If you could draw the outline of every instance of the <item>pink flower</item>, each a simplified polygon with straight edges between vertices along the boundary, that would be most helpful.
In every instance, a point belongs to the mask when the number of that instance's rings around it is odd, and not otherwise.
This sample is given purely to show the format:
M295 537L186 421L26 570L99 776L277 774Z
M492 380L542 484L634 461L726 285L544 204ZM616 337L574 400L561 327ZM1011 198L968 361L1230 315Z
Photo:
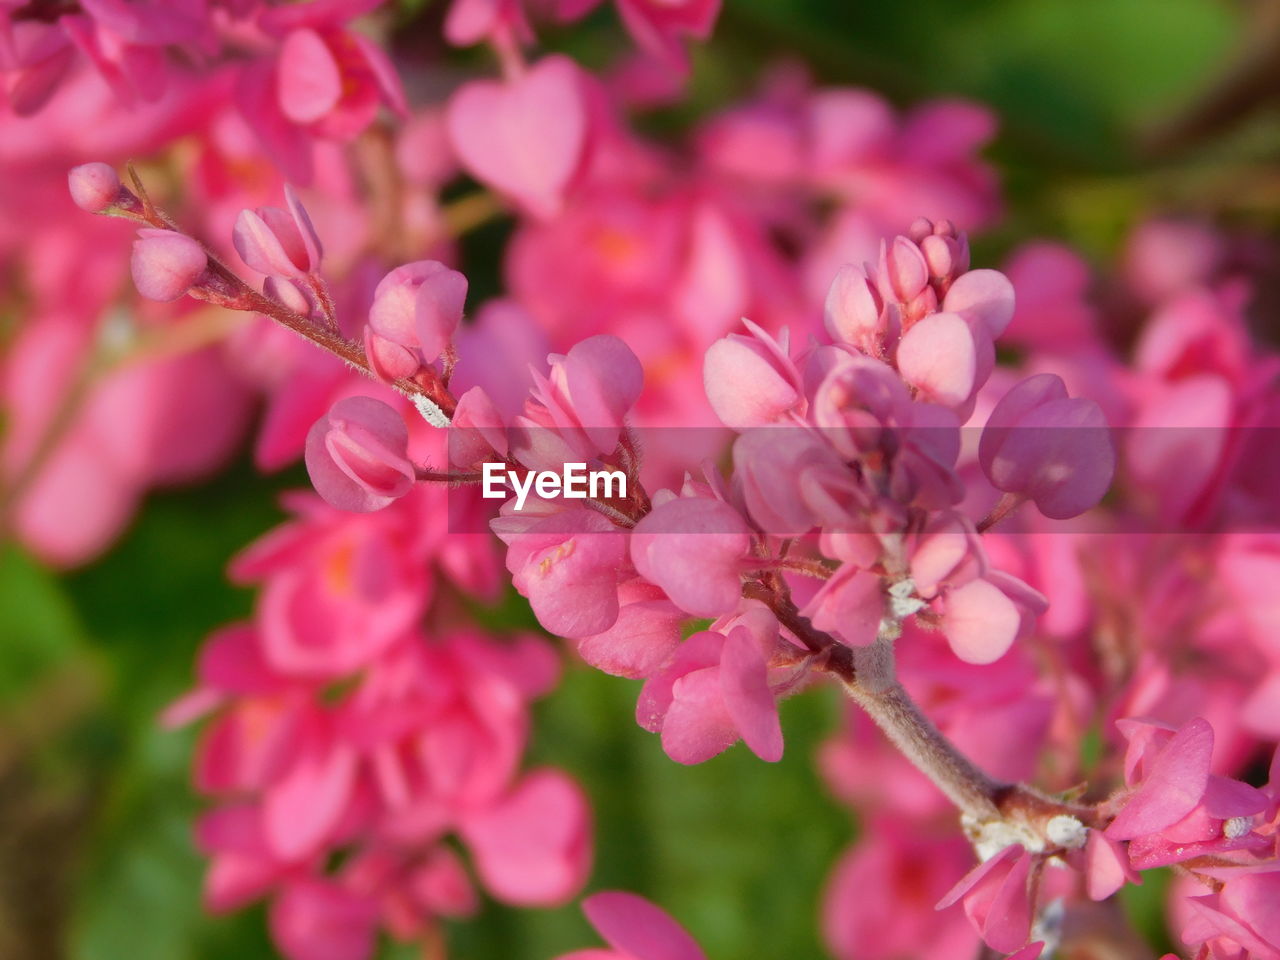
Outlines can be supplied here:
M557 960L706 960L705 954L689 934L667 914L650 902L636 895L621 891L605 891L586 898L582 906L587 919L612 949L589 949L563 955Z
M550 906L564 903L580 890L589 873L592 859L591 820L586 798L576 783L557 770L541 770L530 773L505 797L485 809L464 816L458 829L475 856L477 869L486 886L504 902L524 906Z
M864 270L851 264L846 264L840 268L828 291L824 311L824 324L832 339L849 343L868 356L880 357L885 356L887 345L896 343L900 334L900 320L897 304L885 304Z
M855 564L846 563L824 583L802 611L817 629L830 632L847 645L856 647L869 645L876 640L882 618L887 610L882 580L878 575L858 568Z
M538 62L523 76L511 82L473 81L460 88L450 100L447 116L449 137L463 165L478 179L513 198L532 215L544 218L557 214L582 165L588 142L588 110L580 68L563 56L549 56Z
M286 185L285 194L289 211L270 206L240 212L233 233L233 243L242 260L252 269L269 276L300 279L319 270L323 252L319 239L307 213L291 188Z
M948 313L932 313L916 323L903 335L895 356L895 361L905 381L916 390L922 399L950 408L962 406L973 394L978 374L978 357L973 335L969 327L959 315Z
M1193 860L1207 855L1248 857L1250 852L1264 856L1272 852L1273 842L1257 830L1270 802L1266 794L1254 787L1210 772L1214 738L1212 726L1198 716L1175 732L1160 725L1138 721L1121 721L1130 745L1126 758L1126 781L1132 789L1109 802L1109 807L1119 810L1105 832L1112 841L1127 841L1128 860L1135 868L1144 869Z
M443 509L441 498L428 491L411 495L387 510L372 515L335 511L314 498L298 498L291 502L299 517L247 548L232 564L231 575L238 582L261 582L265 585L257 603L263 653L273 669L292 677L331 679L362 667L405 636L431 597L431 579L426 561L438 547L422 541L428 530L426 518Z
M1011 845L972 870L936 905L940 911L962 900L966 916L987 945L1000 952L1011 952L1026 946L1032 924L1032 908L1029 884L1032 856L1019 845Z
M1009 391L991 412L981 438L979 457L985 473L997 489L1032 499L1043 514L1054 519L1065 519L1078 515L1098 503L1111 484L1115 466L1115 453L1105 419L1096 402L1082 398L1069 399L1063 380L1049 373L1031 376Z
M378 904L331 881L312 878L290 883L275 901L270 912L270 926L273 939L288 960L367 960L374 954L378 917Z
M614 624L602 632L583 637L578 644L578 650L586 662L608 674L633 678L648 677L658 670L681 642L681 629L688 616L667 599L662 588L638 578L618 585L619 614Z
M329 503L339 509L365 513L381 509L408 493L415 483L416 470L407 455L408 431L401 415L383 402L367 397L350 397L336 403L309 431L306 442L306 466L316 490Z
M121 194L121 186L119 178L114 169L106 163L96 162L79 165L71 169L68 175L68 186L73 200L78 207L91 213L100 213L116 203Z
M619 617L618 583L625 567L627 545L625 535L600 513L584 508L560 511L541 518L503 517L492 522L495 532L508 544L507 565L517 590L529 599L535 615L547 630L558 635L577 638L597 634L610 628Z
M1280 955L1280 930L1275 905L1280 899L1280 872L1273 869L1256 872L1226 868L1215 872L1225 882L1218 893L1207 892L1183 898L1178 905L1181 921L1179 933L1181 940L1189 946L1200 948L1196 955L1216 960L1239 958L1246 960L1265 960Z
M842 855L827 883L823 899L822 922L825 941L839 960L895 960L903 956L915 956L923 960L945 960L972 955L977 940L965 918L954 912L936 912L933 905L948 891L952 877L972 861L968 845L959 836L947 836L901 819L901 810L875 815L854 846Z
M553 354L548 357L551 369L547 377L533 372L533 387L522 414L514 419L510 437L511 453L524 465L537 469L559 468L564 462L577 459L586 460L616 451L627 415L639 397L643 386L643 370L633 351L619 338L609 335L598 335L576 343L565 355Z
M637 524L630 538L631 559L641 576L658 585L677 606L695 616L717 616L736 610L741 598L741 572L751 544L751 537L746 523L738 512L724 502L702 498L672 498L659 504Z
M139 293L148 299L164 302L174 301L185 295L203 277L208 264L207 255L203 247L194 239L173 231L145 228L138 230L138 238L134 243L131 260L131 274Z
M788 342L785 335L778 341L749 320L744 320L750 335L732 334L713 343L706 353L703 372L706 395L721 422L733 429L739 430L780 422L790 413L803 407L804 395L799 372L788 354Z
M720 753L741 738L760 759L773 762L782 758L783 744L775 697L769 685L767 658L777 637L777 623L772 621L772 631L746 625L726 626L727 634L713 629L694 634L676 650L670 661L646 683L637 706L637 719L646 729L661 733L663 748L672 759L685 764L698 764Z
M386 275L377 285L369 314L369 326L378 341L387 341L410 354L412 366L395 371L398 376L407 376L417 369L418 363L432 363L449 349L455 332L461 320L467 288L466 277L436 261L418 261L397 268Z

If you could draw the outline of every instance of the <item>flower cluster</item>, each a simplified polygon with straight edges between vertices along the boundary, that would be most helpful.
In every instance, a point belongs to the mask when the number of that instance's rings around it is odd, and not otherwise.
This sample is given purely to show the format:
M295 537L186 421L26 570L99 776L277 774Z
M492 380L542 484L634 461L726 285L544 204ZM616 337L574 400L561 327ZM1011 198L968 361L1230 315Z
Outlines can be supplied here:
M291 199L292 213L242 213L235 235L242 260L268 275L261 295L207 257L186 292L230 307L264 312L393 386L413 402L416 425L450 426L433 468L414 456L402 410L366 396L341 399L310 429L305 445L307 467L321 496L372 524L423 496L424 485L475 483L484 464L500 463L516 476L577 462L614 469L630 481L620 496L565 499L537 492L510 498L489 524L506 545L506 568L545 629L575 642L584 660L612 674L645 679L636 716L677 762L699 764L741 740L762 759L778 760L784 748L777 701L825 675L833 677L956 806L981 862L938 902L939 909L962 903L970 926L991 949L1031 959L1062 934L1042 905L1053 891L1104 900L1144 869L1175 863L1224 892L1225 877L1267 875L1277 861L1274 792L1210 773L1214 728L1198 717L1176 731L1147 721L1126 721L1125 790L1091 806L992 778L939 734L895 677L899 659L909 671L937 658L936 631L967 678L971 717L1000 702L1001 674L1022 691L1028 665L1009 652L1034 633L1048 598L992 558L1018 560L1019 530L1082 515L1107 493L1117 466L1116 443L1097 402L1072 397L1059 374L1038 371L991 397L995 345L1016 314L1012 284L1001 272L969 268L967 239L948 222L921 221L882 246L876 263L842 268L826 296L822 340L794 354L786 331L775 337L754 323L709 345L702 364L706 402L735 437L728 477L706 462L677 487L647 492L641 476L641 438L628 421L643 392L644 368L623 340L602 333L549 357L519 408L497 401L480 383L454 394L465 279L428 261L394 269L375 289L362 343L343 339L318 274L319 249L304 210ZM314 670L313 644L332 627L351 632L319 661L350 672L379 644L383 619L394 637L423 615L407 598L430 593L422 584L367 610L341 611L325 596L273 602L269 583L263 606L320 618L263 646ZM1195 903L1204 938L1248 948L1237 928L1261 939L1266 911L1252 900L1232 897ZM183 250L191 243L144 198L111 187L114 207L148 224L134 253L135 273L145 282L155 244ZM1031 725L1011 778L1022 780L1049 730L1042 707L1025 699L1012 704ZM480 873L497 893L504 882L465 812L444 820L475 848ZM289 589L324 550L283 551ZM962 426L982 403L987 415L975 443L965 444ZM389 775L402 794L410 776L372 761L379 783ZM1141 465L1143 433L1123 452ZM831 930L836 945L849 936L843 920ZM338 713L360 704L363 683ZM965 686L961 675L932 682Z
M272 936L289 960L369 957L380 926L401 939L437 939L439 918L469 916L479 908L475 881L450 837L457 837L485 891L502 902L527 906L562 903L581 888L591 864L590 813L580 787L558 769L520 770L530 725L529 704L556 686L559 658L543 639L525 633L502 639L484 635L451 610L451 594L492 597L497 586L496 555L479 538L446 538L440 522L443 490L421 487L380 514L339 513L306 494L290 499L293 519L244 552L230 568L235 580L261 586L255 618L212 635L200 656L197 688L168 711L173 723L210 716L196 756L195 787L219 803L196 824L197 844L210 859L204 902L213 911L227 911L269 895Z

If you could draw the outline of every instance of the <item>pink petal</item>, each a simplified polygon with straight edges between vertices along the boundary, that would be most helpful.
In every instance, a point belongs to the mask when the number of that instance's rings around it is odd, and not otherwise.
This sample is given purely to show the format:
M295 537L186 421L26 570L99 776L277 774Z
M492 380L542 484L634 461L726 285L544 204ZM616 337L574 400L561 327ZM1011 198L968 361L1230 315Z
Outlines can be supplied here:
M804 611L817 629L835 632L844 643L853 647L867 646L875 641L885 610L885 600L880 577L850 564L846 564L826 582L805 607Z
M921 393L924 399L954 408L965 402L973 391L977 366L976 349L973 336L967 324L957 314L939 313L925 317L909 329L900 341L896 357L898 367L904 379Z
M636 895L620 891L605 891L584 899L582 908L591 924L611 946L637 960L706 960L705 954L691 936L666 913L648 901Z
M1015 304L1015 297L1012 285L1005 275L995 270L980 269L970 271L957 278L948 291L942 303L942 310L959 314L971 322L980 323L992 339L996 339L1004 332L1013 316Z
M1084 853L1088 897L1098 902L1112 895L1127 882L1137 884L1142 880L1130 865L1128 856L1123 846L1099 830L1090 830Z
M267 841L271 849L282 859L296 860L315 852L329 840L347 806L355 785L356 756L348 747L317 745L296 760L282 781L267 791L264 807L264 819Z
M611 450L624 417L639 398L643 385L643 370L633 351L620 339L611 335L597 335L578 342L569 351L564 361L567 388L575 413L591 440L602 448Z
M717 665L689 671L675 680L671 687L672 699L661 724L661 741L664 750L671 759L686 765L699 764L723 752L741 738L726 708Z
M298 124L309 124L328 114L342 97L342 76L338 65L331 51L319 33L310 29L299 29L288 34L281 45L277 78L280 105L286 117Z
M1197 717L1182 727L1156 757L1144 781L1105 831L1114 840L1125 840L1156 833L1176 823L1192 811L1200 802L1207 786L1214 741L1213 729L1205 719Z
M737 627L727 636L720 661L720 683L725 707L747 746L764 761L775 762L781 759L783 752L783 740L776 701L768 683L766 661L756 641L745 627Z
M288 960L368 960L374 953L378 918L378 906L375 900L357 894L328 880L308 879L289 884L275 901L270 911L270 926L273 938Z
M506 903L521 906L551 906L561 904L574 896L585 882L591 863L591 834L590 813L585 796L574 782L559 771L542 770L531 773L506 797L487 809L463 816L459 832L471 848L480 877L495 896Z
M1012 644L1021 626L1021 614L1017 607L998 587L983 579L976 579L946 594L942 629L955 653L961 660L976 664L992 663L1004 655Z
M1025 945L1030 932L1032 917L1032 906L1028 883L1032 857L1023 852L1015 861L990 903L983 926L982 935L985 942L994 949L1004 952L1016 950Z
M446 119L450 139L466 169L481 181L510 195L537 217L551 217L561 208L565 193L580 166L587 141L587 110L580 72L572 60L556 55L544 58L518 80L506 84L489 81L474 81L461 87L450 100Z
M751 540L746 523L735 510L722 502L701 498L670 500L658 506L638 523L630 538L631 558L641 575L660 586L678 607L696 616L712 617L730 612L738 605L741 595L740 562L750 548Z

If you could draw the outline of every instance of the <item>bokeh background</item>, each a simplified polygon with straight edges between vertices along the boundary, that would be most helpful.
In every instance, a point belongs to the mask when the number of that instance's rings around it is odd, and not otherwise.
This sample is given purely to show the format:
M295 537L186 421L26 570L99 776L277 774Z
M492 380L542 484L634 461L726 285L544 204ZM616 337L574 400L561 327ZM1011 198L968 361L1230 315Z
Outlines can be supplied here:
M300 467L267 477L253 470L246 449L229 471L198 487L152 494L119 543L87 568L55 574L11 542L0 549L0 957L4 960L254 960L273 957L261 909L210 919L198 905L202 864L189 837L197 803L187 780L195 733L161 730L156 714L188 686L197 645L211 629L249 613L251 593L228 585L223 572L229 557L280 519L277 492L306 483ZM713 40L697 48L689 100L644 119L651 130L679 132L694 118L749 92L765 64L799 60L822 82L866 85L904 106L937 95L968 95L995 108L1002 128L989 154L1002 178L1007 211L997 227L976 239L975 263L995 263L1016 244L1034 236L1066 241L1106 270L1128 229L1152 213L1191 214L1264 235L1280 224L1280 4L1266 0L916 0L909 4L831 0L727 0ZM835 857L858 828L815 773L814 752L841 716L835 691L814 691L782 705L788 755L779 765L764 765L739 748L697 768L683 768L663 757L658 740L633 724L633 684L570 663L563 685L537 708L531 762L561 765L584 784L596 809L597 865L591 886L630 888L674 909L717 960L824 956L816 923L821 889ZM595 941L575 908L513 911L490 903L477 919L448 928L452 955L465 960L535 960ZM547 39L589 63L606 61L625 40L608 13ZM496 290L496 255L505 227L500 221L467 237L463 256L478 297ZM397 48L437 44L441 3L404 0ZM1132 895L1126 905L1160 946L1159 879ZM534 625L521 601L514 598L491 614L495 623ZM22 317L0 314L0 331L7 335ZM387 946L386 957L407 960L415 950ZM474 54L438 52L464 63ZM1258 296L1276 303L1277 287Z

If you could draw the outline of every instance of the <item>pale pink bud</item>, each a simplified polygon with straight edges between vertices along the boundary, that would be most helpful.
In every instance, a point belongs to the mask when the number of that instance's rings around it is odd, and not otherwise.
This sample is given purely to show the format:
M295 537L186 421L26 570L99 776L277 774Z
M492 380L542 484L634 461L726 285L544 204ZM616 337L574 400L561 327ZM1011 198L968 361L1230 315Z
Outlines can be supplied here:
M777 422L803 402L799 373L783 346L750 321L744 321L753 336L732 334L713 343L704 357L704 386L708 400L717 416L727 427L740 430Z
M984 471L996 489L1025 496L1034 501L1044 515L1056 520L1074 517L1098 503L1110 485L1115 468L1115 453L1105 418L1097 404L1085 398L1069 398L1064 382L1054 374L1038 374L1019 383L993 408L980 440L979 458Z
M309 316L314 308L314 302L310 293L298 284L286 278L277 276L269 276L264 280L263 291L266 296L279 302L295 313L304 316Z
M319 269L323 251L309 217L290 187L286 187L285 193L289 211L273 207L241 211L233 230L233 244L247 266L263 274L298 278Z
M487 459L491 458L495 452L501 457L506 457L508 450L508 440L502 415L482 388L477 386L465 391L458 400L449 431L449 456L451 464L464 468L470 468Z
M131 260L132 277L140 294L149 299L164 302L176 300L186 294L205 272L208 262L204 248L194 239L173 231L146 228L139 230L139 238L134 242Z
M947 407L956 407L964 403L974 390L977 367L977 354L973 334L963 319L952 313L937 313L925 317L907 331L898 347L896 362L904 380L917 389L923 398Z
M423 362L432 362L445 352L461 320L467 287L466 277L436 261L418 261L393 269L378 283L369 315L370 326L377 335L411 350L420 350Z
M921 217L914 220L910 225L907 231L907 236L914 242L918 244L922 242L926 237L930 236L934 233L935 227L932 221L927 218Z
M91 213L101 213L115 203L121 192L121 183L114 169L106 163L94 162L73 167L68 173L68 186L73 201L82 209Z
M374 332L372 326L366 326L364 330L364 347L371 371L376 377L384 382L390 383L396 380L413 376L422 367L417 353Z
M921 241L921 249L927 264L931 277L942 278L949 276L956 265L958 250L958 244L953 238L931 235Z
M929 273L927 265L919 247L906 237L899 236L881 250L880 271L881 292L886 298L904 302L912 301L923 292L928 283Z
M357 512L369 512L380 509L409 492L415 482L416 470L407 456L408 430L400 414L383 402L367 397L349 397L335 403L327 415L313 425L306 438L305 459L308 472L317 491L326 501L337 508Z
M848 263L840 268L827 294L824 310L824 325L834 340L850 343L869 354L877 353L877 342L885 332L883 323L880 298L862 269Z
M999 337L1007 327L1013 315L1015 304L1014 289L1006 276L996 270L980 269L965 273L957 278L947 292L942 304L943 310L960 314L972 324L981 324L993 340Z
M415 307L415 326L425 362L430 362L445 353L461 320L468 286L467 279L460 272L445 268L425 278L418 292Z

